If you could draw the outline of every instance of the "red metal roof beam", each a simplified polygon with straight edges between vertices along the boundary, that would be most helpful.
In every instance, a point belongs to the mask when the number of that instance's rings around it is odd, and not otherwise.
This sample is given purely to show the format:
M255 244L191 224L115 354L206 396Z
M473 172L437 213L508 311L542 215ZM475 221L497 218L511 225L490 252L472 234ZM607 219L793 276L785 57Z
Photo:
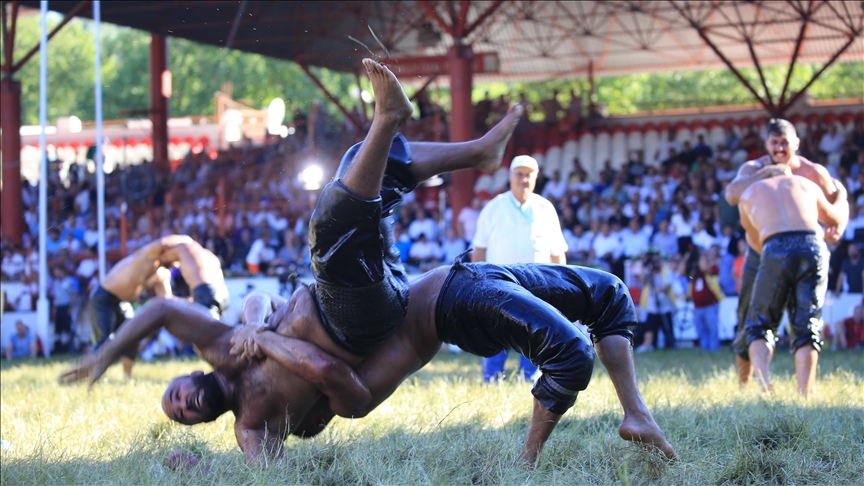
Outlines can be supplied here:
M440 27L444 29L448 34L455 38L458 37L453 29L451 25L447 24L441 16L437 12L431 4L426 0L418 0L418 3L428 15L438 23Z
M789 66L788 70L780 96L778 100L779 109L783 110L786 106L785 99L789 84L795 64L803 46L803 42L809 29L809 23L810 17L818 8L818 4L814 10L812 0L809 5L806 13L802 12L802 23Z
M438 76L430 76L420 89L419 89L410 97L410 101L414 101L423 93L424 93L431 84Z
M472 33L476 29L482 25L485 20L495 13L500 6L505 3L505 0L498 0L489 7L489 8L479 15L478 17L471 25L464 29L463 36L461 37L466 37Z
M359 131L363 132L363 127L359 120L356 119L353 114L343 107L337 98L329 92L325 86L321 82L308 68L304 63L297 63L301 68L313 82L325 95L330 101L334 103L337 107L352 123Z
M50 40L57 32L76 16L81 13L84 9L92 4L91 0L82 1L66 14L64 18L47 36L46 41ZM39 44L33 48L18 62L12 67L11 71L7 71L7 74L13 74L19 70L29 59L39 51Z
M465 25L467 18L468 9L470 4L469 0L462 0L459 13L456 22L456 32L461 39L467 36L465 32Z
M6 31L6 10L4 5L3 8L3 29L5 48L5 65L3 70L5 74L4 78L11 76L12 62L17 23L18 9L18 1L14 0L12 3L11 16L11 24L8 34Z
M838 51L834 55L810 80L804 87L800 90L786 103L780 107L779 114L781 115L784 110L795 103L820 76L830 66L855 42L858 37L854 35L850 35L846 44Z

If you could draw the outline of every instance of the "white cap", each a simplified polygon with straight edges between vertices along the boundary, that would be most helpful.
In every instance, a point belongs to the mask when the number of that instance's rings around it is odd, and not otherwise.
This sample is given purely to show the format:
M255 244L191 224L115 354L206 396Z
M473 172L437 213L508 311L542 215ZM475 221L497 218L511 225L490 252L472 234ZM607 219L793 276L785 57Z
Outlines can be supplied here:
M540 170L537 161L533 158L526 155L520 155L513 159L510 165L510 170L511 172L517 168L524 167L536 172Z

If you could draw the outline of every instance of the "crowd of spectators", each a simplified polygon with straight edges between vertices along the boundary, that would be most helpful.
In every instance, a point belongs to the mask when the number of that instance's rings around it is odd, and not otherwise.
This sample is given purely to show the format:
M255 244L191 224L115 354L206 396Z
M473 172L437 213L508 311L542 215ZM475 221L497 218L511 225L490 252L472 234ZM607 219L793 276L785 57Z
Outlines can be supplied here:
M735 154L745 153L744 161L762 155L762 136L755 125L740 133L730 128L723 144L710 147L701 136L679 144L671 130L656 154L631 153L629 162L617 171L607 162L596 178L589 178L577 158L569 178L556 172L548 179L541 175L535 191L555 204L568 246L566 262L608 270L625 280L640 303L641 291L655 269L664 273L673 297L687 299L689 281L699 271L715 275L724 296L737 296L744 248L737 210L725 202L723 190L736 174ZM260 147L245 141L225 151L194 149L171 172L146 166L121 167L106 176L105 239L110 263L119 259L124 238L127 254L156 237L174 233L188 234L219 256L226 276L309 274L307 223L320 190L300 177L312 160L323 169L323 184L331 177L345 148L363 137L359 130L325 124L309 140L305 117L295 113L294 136L269 139ZM52 274L48 283L57 340L54 351L78 351L85 345L75 327L86 328L86 301L98 278L95 178L85 165L54 163L49 173L48 258ZM833 177L843 182L849 194L850 222L841 242L831 246L829 291L860 293L862 260L853 246L864 243L864 128L860 122L847 134L834 125L812 127L802 139L799 154L826 166ZM409 271L420 272L450 261L470 247L480 209L491 194L478 195L455 219L446 196L437 197L440 188L419 188L396 212L395 237ZM34 311L38 281L38 227L36 187L24 183L25 227L24 244L16 247L8 238L3 239L2 278L26 284L24 292L3 296L5 310ZM529 111L515 131L513 154L526 153L533 133L556 126L563 132L606 123L600 107L591 106L584 113L580 98L571 92L572 103L566 108L554 97L535 106L522 99ZM446 134L446 115L423 95L419 97L421 116L404 127L411 138L436 141ZM479 135L505 115L509 100L485 98L475 108L475 129Z

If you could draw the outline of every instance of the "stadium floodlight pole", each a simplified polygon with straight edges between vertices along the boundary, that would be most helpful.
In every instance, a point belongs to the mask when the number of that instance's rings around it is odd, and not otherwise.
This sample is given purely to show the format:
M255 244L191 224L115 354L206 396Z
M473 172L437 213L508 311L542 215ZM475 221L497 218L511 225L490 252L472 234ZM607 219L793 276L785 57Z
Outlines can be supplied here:
M47 297L47 198L48 170L46 133L47 117L47 30L46 21L48 12L47 5L47 0L41 0L40 5L40 57L39 80L39 113L40 133L39 137L40 157L39 198L39 272L37 310L37 322L38 330L44 337L49 325L49 303ZM50 353L51 345L44 350L47 357Z
M100 0L95 0L92 4L92 9L94 26L95 64L95 107L96 135L95 140L96 148L95 153L97 200L97 218L98 240L97 244L98 252L98 270L100 282L104 281L106 272L105 207L105 201L104 188L105 184L103 155L102 148L103 138L102 131L103 127L102 112L101 54L100 28L101 20Z

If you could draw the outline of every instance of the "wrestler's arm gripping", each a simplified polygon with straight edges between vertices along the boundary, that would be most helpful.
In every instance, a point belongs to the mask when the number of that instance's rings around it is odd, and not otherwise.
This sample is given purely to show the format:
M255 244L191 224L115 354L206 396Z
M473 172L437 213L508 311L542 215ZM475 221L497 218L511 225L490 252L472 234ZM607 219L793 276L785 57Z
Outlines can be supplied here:
M235 346L231 353L239 356L243 351L242 347L256 346L267 357L276 361L290 372L310 383L323 393L334 400L363 406L371 401L371 393L367 386L347 363L325 352L315 345L308 342L283 336L272 331L261 329L238 330L232 340Z

